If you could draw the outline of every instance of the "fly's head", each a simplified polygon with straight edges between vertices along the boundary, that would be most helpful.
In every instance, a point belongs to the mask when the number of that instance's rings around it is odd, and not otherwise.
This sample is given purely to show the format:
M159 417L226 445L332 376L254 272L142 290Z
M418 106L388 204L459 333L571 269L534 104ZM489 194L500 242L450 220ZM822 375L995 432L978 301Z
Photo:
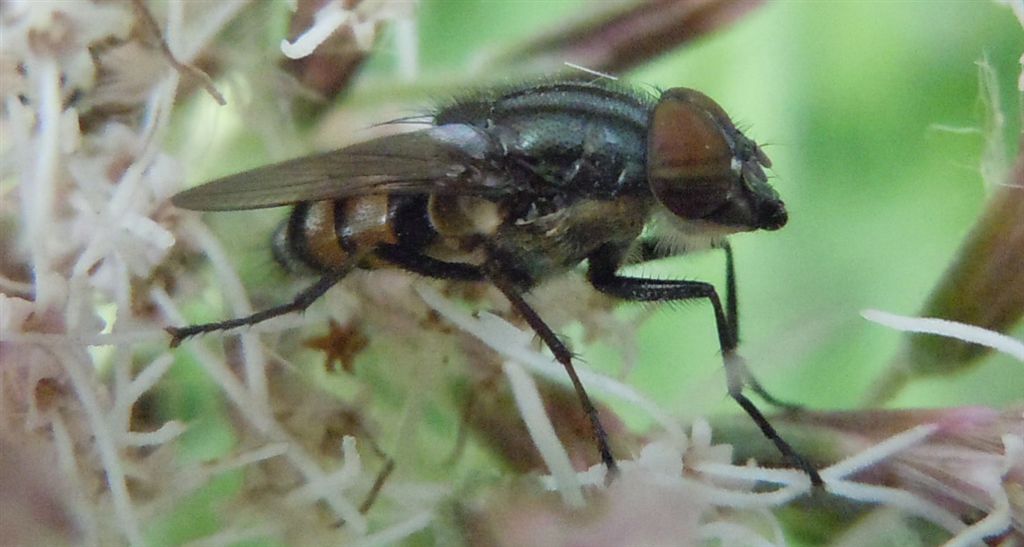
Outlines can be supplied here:
M771 166L771 162L760 147L738 129L720 106L707 96L697 91L684 88L674 88L663 92L649 119L647 154L647 174L651 190L657 200L669 213L674 225L684 232L714 236L724 236L730 233L760 229L777 230L786 224L788 218L784 204L775 190L768 183L764 168Z

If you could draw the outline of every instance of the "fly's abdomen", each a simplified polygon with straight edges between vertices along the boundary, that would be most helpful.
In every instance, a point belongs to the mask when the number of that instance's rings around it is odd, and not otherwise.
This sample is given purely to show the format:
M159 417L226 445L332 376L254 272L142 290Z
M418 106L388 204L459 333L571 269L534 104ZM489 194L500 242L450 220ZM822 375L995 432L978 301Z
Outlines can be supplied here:
M289 270L324 272L338 269L352 259L359 260L358 267L369 268L381 266L373 256L372 250L381 245L399 245L416 251L429 244L437 235L430 224L426 210L426 198L418 196L397 196L381 194L355 197L342 200L309 202L296 205L288 219L279 228L273 238L274 258Z

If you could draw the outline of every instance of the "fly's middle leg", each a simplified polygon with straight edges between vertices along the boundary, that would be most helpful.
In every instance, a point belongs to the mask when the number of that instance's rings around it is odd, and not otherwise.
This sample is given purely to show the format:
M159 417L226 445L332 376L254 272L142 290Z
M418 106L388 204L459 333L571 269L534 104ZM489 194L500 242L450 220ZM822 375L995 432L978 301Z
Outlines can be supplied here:
M525 301L522 290L508 270L499 261L492 259L485 262L481 269L484 274L504 295L510 302L513 308L527 323L550 350L556 359L565 369L569 376L577 396L590 423L601 459L608 471L608 479L614 478L618 473L618 466L610 448L607 434L600 420L596 409L585 389L574 367L571 352L533 308Z

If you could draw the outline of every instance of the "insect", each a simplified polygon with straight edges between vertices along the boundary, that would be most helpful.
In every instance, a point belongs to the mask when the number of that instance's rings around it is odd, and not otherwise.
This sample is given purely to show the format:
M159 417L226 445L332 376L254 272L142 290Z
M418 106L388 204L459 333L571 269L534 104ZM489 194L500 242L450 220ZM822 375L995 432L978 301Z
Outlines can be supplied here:
M666 89L657 97L613 83L565 80L537 83L480 93L442 107L430 117L428 128L370 140L337 150L278 163L219 179L175 195L171 201L180 208L208 211L252 209L294 204L293 212L273 236L274 255L286 266L318 272L320 279L287 304L228 321L168 329L175 345L188 336L249 325L304 309L355 268L393 267L439 279L491 283L499 289L565 368L591 424L602 461L612 473L617 469L603 426L573 366L571 353L526 300L527 291L546 279L586 265L586 278L597 290L625 300L657 302L702 299L711 303L729 379L729 392L784 455L820 485L819 473L786 443L742 391L746 384L772 403L776 403L750 375L737 355L738 321L733 255L725 237L736 232L779 229L787 223L787 210L763 171L772 164L759 145L739 131L719 104L696 90L681 88ZM679 254L692 244L722 248L726 258L725 304L712 284L696 281L646 279L619 275L621 266ZM656 223L683 245L663 245L664 236L643 236L645 227Z

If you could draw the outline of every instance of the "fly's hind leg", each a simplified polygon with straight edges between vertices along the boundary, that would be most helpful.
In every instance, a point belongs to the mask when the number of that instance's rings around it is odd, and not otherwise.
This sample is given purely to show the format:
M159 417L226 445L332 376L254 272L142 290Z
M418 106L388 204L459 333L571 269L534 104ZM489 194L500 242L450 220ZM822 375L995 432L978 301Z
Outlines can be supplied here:
M324 274L317 282L297 294L291 302L254 313L248 316L224 321L178 327L168 327L164 329L172 336L170 347L176 347L185 339L196 335L254 325L276 317L305 310L348 274L354 266L354 261L350 260L341 267Z
M761 396L765 392L751 377L744 362L735 352L738 340L736 333L735 297L728 297L724 308L714 286L706 282L675 280L661 280L621 276L616 273L618 265L614 251L599 251L590 257L589 280L599 291L626 300L656 302L706 299L712 304L720 346L723 355L729 394L753 420L765 437L770 440L784 457L807 474L815 486L823 484L822 478L814 466L792 448L779 434L752 401L743 394L744 385L750 383ZM727 282L730 294L734 294L735 283L732 266L731 253L726 246L728 269Z

